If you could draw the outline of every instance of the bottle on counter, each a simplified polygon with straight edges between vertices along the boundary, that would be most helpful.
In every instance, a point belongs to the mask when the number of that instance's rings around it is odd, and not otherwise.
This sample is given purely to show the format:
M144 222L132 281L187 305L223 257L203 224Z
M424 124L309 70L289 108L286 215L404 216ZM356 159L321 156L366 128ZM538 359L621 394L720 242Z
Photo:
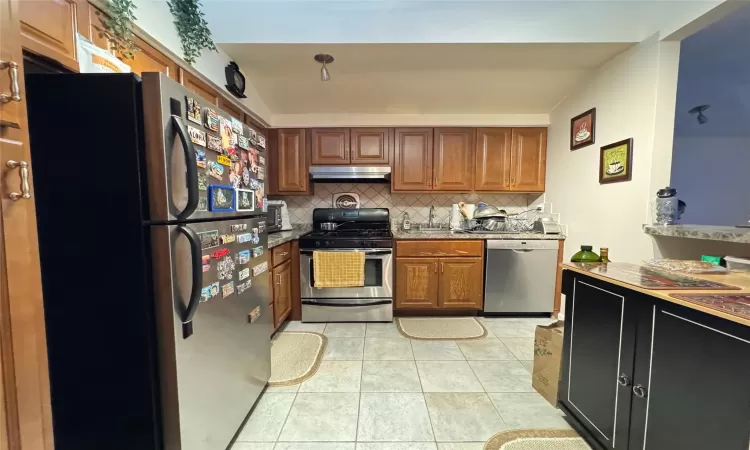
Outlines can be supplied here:
M599 262L605 263L605 264L610 262L609 258L608 257L608 248L600 248L600 257Z
M592 251L593 247L589 245L582 245L580 251L573 255L570 262L594 263L599 262L600 258L601 257Z
M402 230L405 231L409 231L411 227L411 224L409 216L407 212L404 212L402 222Z

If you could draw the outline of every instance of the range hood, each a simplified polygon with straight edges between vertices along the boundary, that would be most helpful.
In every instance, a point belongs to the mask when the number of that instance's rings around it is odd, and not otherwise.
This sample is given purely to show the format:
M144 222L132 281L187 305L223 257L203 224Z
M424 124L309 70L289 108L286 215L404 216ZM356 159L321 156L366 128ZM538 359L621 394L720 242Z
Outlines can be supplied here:
M351 182L356 181L370 183L386 183L390 182L391 168L387 166L311 166L309 172L314 182L327 182L331 183L336 182Z

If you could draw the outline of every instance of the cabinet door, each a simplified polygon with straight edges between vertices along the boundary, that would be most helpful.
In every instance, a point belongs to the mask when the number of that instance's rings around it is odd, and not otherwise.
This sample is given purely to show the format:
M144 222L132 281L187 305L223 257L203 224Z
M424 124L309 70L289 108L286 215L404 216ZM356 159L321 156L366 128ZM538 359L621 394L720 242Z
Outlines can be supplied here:
M214 105L219 106L219 100L220 96L216 90L201 80L184 69L180 68L180 83L189 90L195 93L205 101Z
M609 449L627 449L630 414L637 317L637 303L624 295L632 292L582 275L566 272L566 285L571 286L566 291L566 325L562 363L562 371L559 400L601 445Z
M439 259L440 271L439 296L438 307L445 308L483 309L483 259L479 257L461 257L459 258L443 258Z
M748 448L750 413L750 331L747 327L682 307L659 301L649 307L644 321L650 325L643 334L646 344L641 353L640 336L636 363L637 369L634 385L639 395L633 398L633 407L631 431L631 447L649 450L672 449L696 450L703 449L744 450Z
M477 132L475 156L475 174L474 191L502 191L510 189L510 165L512 128L479 128Z
M304 193L308 192L309 180L306 150L305 129L281 129L278 133L277 153L278 183L278 187L277 191L279 194L290 193Z
M543 192L545 188L547 140L547 128L514 128L512 132L510 184L510 190L514 191L535 192Z
M102 31L104 29L103 22L108 16L96 7L86 1L77 3L77 32L92 41L97 47L110 51L111 43Z
M434 148L433 190L460 191L467 192L473 190L474 162L474 150L476 130L472 128L435 128L433 144Z
M274 301L274 323L276 327L284 321L291 311L291 261L286 261L272 270L274 288L273 286Z
M396 287L395 308L438 308L438 268L439 262L437 258L396 258Z
M326 128L322 129L311 129L312 153L312 165L326 165L349 164L349 128Z
M75 43L77 5L75 0L41 0L37 1L18 1L21 26L22 46L31 51L53 59L73 70L78 71Z
M226 99L222 95L218 99L219 103L218 104L219 108L226 112L231 116L243 122L244 116L244 112L233 103Z
M352 164L361 165L386 165L390 162L391 136L390 129L386 128L354 128L350 130L350 159Z
M432 183L433 171L432 167L433 159L433 130L429 128L396 128L395 132L395 145L392 179L392 191L421 191L432 190Z
M177 64L168 57L150 45L140 38L136 36L134 40L140 51L134 52L134 59L123 59L123 62L131 67L131 71L140 75L142 72L160 72L165 74L174 80L178 80L179 77Z

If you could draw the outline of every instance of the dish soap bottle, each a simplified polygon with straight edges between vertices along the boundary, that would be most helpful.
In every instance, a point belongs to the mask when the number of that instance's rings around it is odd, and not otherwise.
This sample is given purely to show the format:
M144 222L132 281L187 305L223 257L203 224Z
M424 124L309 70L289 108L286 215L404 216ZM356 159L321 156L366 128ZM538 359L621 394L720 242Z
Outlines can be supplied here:
M592 251L593 246L587 245L582 245L580 251L573 255L570 262L594 263L599 262L600 258L597 254Z
M599 262L601 262L605 264L609 263L610 261L608 257L608 248L601 248L600 251L600 257Z
M409 231L411 227L411 224L409 216L407 212L404 212L402 222L402 230L405 231Z

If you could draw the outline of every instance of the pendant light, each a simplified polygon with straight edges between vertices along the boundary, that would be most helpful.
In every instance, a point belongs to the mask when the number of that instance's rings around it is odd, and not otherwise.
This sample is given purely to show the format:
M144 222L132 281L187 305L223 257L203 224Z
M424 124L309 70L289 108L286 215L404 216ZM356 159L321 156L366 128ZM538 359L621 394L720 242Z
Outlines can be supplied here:
M330 74L326 66L327 64L331 64L334 60L333 56L326 54L318 54L314 56L315 61L322 64L321 71L321 81L326 81L330 80Z

